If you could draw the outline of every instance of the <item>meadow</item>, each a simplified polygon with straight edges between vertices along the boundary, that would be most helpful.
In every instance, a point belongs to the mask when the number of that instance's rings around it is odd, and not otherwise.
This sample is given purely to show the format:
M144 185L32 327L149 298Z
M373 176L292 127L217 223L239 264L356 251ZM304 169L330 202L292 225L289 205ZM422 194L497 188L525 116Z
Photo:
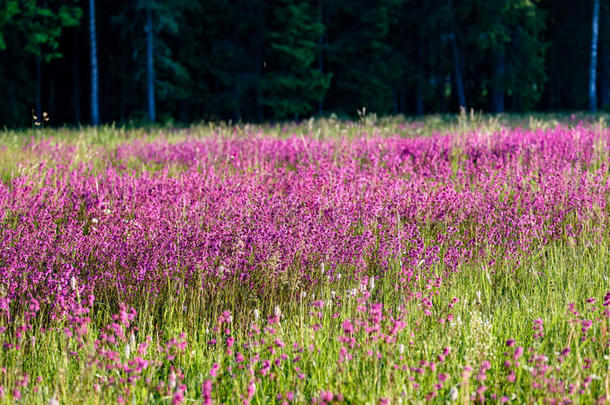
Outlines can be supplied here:
M332 403L373 404L451 403L610 403L610 130L600 116L463 116L431 117L418 121L362 115L358 123L326 119L283 125L204 124L183 128L160 127L3 130L0 140L0 404L139 403L203 404Z

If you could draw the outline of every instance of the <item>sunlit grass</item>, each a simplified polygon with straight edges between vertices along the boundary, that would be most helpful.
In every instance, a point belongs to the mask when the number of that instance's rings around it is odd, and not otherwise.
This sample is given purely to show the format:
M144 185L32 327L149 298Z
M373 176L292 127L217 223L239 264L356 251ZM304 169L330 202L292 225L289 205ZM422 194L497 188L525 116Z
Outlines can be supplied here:
M118 281L81 286L75 277L64 280L69 293L40 298L25 279L32 262L23 263L22 290L19 300L8 302L4 284L0 288L0 403L91 403L372 403L520 403L541 402L606 403L610 401L610 252L607 208L593 204L580 212L565 201L544 209L534 225L560 230L552 238L530 237L522 252L508 249L515 240L485 238L494 231L478 217L455 224L432 209L410 217L407 203L391 217L350 223L347 235L372 234L360 263L329 266L325 258L303 248L287 267L281 265L281 249L259 259L254 251L243 258L251 268L248 284L218 260L208 269L203 262L192 274L181 267L155 269L164 276L152 286L136 279L139 262L132 257L120 266L107 268L101 257L73 263L82 279L98 271ZM491 137L508 127L553 128L559 123L576 126L579 116L485 116L472 113L454 117L430 116L421 121L369 116L351 124L330 118L298 124L262 125L203 124L177 130L114 127L37 130L1 133L0 166L5 200L12 183L29 179L25 193L34 194L44 188L53 198L40 198L38 208L57 202L51 184L70 184L70 205L55 215L23 220L34 205L1 213L0 236L48 226L44 221L54 220L49 239L59 243L68 227L83 228L82 239L116 219L116 232L135 222L129 232L104 236L126 243L137 228L136 211L114 213L112 194L102 207L86 208L87 194L63 179L88 178L98 186L112 176L135 186L137 179L160 179L181 188L189 172L213 176L222 190L227 179L238 178L235 187L289 174L311 176L312 182L324 173L305 171L315 166L306 140L321 140L337 146L328 162L342 170L340 159L358 158L351 171L392 173L391 165L371 153L344 155L343 151L365 138L433 136L447 132L456 136L443 174L429 173L420 186L430 184L430 196L441 190L485 193L485 171L494 182L497 166L471 170L472 159L460 143L463 136ZM238 141L250 137L273 138L302 142L293 160L261 156L242 156L238 161L201 154L204 163L177 158L163 160L165 147L212 139ZM530 172L523 156L514 166L526 174L517 181L507 174L494 184L496 210L526 206L521 215L534 215L517 194L525 189L535 196L545 192L540 167ZM561 174L605 191L609 153L602 137L590 149L592 160L568 162ZM383 237L396 238L413 223L418 225L422 261L407 264L408 237L402 252L385 255ZM153 218L188 221L185 199L145 214ZM481 248L455 266L450 265L449 246L480 244ZM147 234L167 232L172 224L163 224L137 235L150 254L161 248ZM207 222L190 229L185 221L176 233L176 252L190 236L185 230L210 232ZM243 248L245 235L237 236L218 250L230 255ZM235 220L242 204L221 213L217 227ZM50 272L52 281L63 276L57 268L36 262L36 269ZM606 128L601 116L582 116L600 132ZM311 187L322 196L343 185L331 184L327 189ZM62 266L77 252L61 249ZM0 247L7 249L17 242L7 236ZM272 184L256 197L274 195ZM148 197L163 201L165 189ZM63 315L52 304L61 297ZM306 203L298 201L286 209L298 209ZM322 208L312 216L321 220L325 214ZM118 152L126 145L136 145L122 155ZM285 191L269 204L290 195ZM138 209L153 210L143 201ZM240 220L256 218L250 211ZM338 245L336 255L349 246ZM417 180L417 170L406 174ZM609 201L606 194L595 204ZM303 217L287 218L298 223Z

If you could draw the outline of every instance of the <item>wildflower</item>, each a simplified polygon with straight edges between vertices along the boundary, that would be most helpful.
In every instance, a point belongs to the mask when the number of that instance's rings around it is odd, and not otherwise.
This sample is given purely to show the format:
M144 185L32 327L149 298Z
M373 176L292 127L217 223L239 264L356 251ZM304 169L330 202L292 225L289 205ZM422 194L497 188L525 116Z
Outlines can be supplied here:
M40 305L37 299L31 299L28 306L29 311L34 314L38 312L40 308Z
M230 348L234 345L235 339L233 336L228 336L226 340L227 347Z
M457 401L459 392L456 386L452 386L449 392L449 397L452 402L453 402Z
M4 297L0 297L0 310L4 311L8 311L9 309L9 305L11 301L9 298Z
M515 351L513 357L514 360L517 360L522 356L524 349L522 346L520 346L515 349Z
M202 386L202 390L203 404L206 405L210 405L213 403L211 397L212 386L212 382L211 380L207 380L203 382Z
M219 367L220 366L216 363L214 363L210 371L210 375L213 377L216 377L218 373Z
M182 384L174 395L172 399L172 405L179 405L183 403L184 401L184 394L186 390L186 385Z
M174 371L172 370L169 376L168 387L169 385L170 390L174 391L173 390L176 386L176 381L177 377Z
M542 338L544 335L543 319L535 319L534 322L533 328L536 333L534 334L534 338Z
M248 399L251 399L253 397L256 390L256 385L254 380L251 380L248 386L247 391L247 395Z

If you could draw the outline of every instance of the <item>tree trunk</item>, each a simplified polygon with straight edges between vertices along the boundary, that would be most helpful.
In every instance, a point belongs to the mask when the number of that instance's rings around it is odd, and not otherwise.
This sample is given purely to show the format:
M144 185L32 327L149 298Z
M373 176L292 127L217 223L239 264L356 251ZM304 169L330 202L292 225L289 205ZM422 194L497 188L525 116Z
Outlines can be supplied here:
M591 112L595 112L597 109L596 68L597 64L597 55L599 27L599 0L594 0L592 22L592 35L591 48L590 69L589 92L589 108Z
M607 47L603 47L602 51L600 56L602 61L602 70L600 74L601 83L600 84L601 88L600 101L600 105L604 108L608 107L610 101L609 97L610 85L608 76L610 72L610 61L608 52Z
M241 122L240 101L240 89L241 79L238 74L233 74L233 80L234 88L233 86L234 105L234 109L233 118L234 122Z
M9 101L11 116L14 118L16 114L17 110L17 101L15 85L14 81L10 80L8 81Z
M505 105L504 100L504 89L502 83L506 65L505 47L501 44L501 49L497 51L495 56L494 77L493 85L492 90L492 112L496 113L500 113L504 112Z
M147 21L146 24L147 46L147 85L148 117L150 122L155 122L156 118L155 104L154 83L154 57L153 36L152 11L149 3L146 9L146 17Z
M90 42L90 53L91 75L91 123L95 126L99 125L99 116L98 93L98 73L97 50L96 28L95 23L95 0L89 0L89 20Z
M424 110L423 101L423 92L424 70L423 65L424 63L423 48L420 40L418 47L417 54L417 61L418 59L417 68L417 75L415 89L415 111L416 115L422 115Z
M79 67L79 54L78 33L79 32L75 31L73 41L73 89L74 117L75 125L79 126L81 121L80 112L80 90Z
M323 66L324 68L323 59L323 32L318 39L319 52L318 59L318 69L321 75L323 75ZM323 0L318 0L318 20L320 24L323 24ZM318 102L318 114L321 115L323 114L324 106L324 97L321 97Z
M399 96L399 103L400 107L399 108L399 112L403 114L406 114L408 110L406 93L407 95L407 90L404 85L400 87Z
M415 90L415 112L417 116L423 115L424 110L423 105L423 91L422 79L418 77Z
M256 100L257 118L258 122L262 122L264 119L263 92L262 85L265 72L265 66L263 52L263 48L262 46L257 49L257 58L258 74L256 80Z
M467 107L462 74L459 52L456 37L453 32L450 37L452 49L454 66L454 76L458 98L458 102L460 107L466 108Z
M120 122L123 123L127 121L127 80L128 76L127 71L127 49L125 46L121 46L120 51L120 95L119 110Z
M453 11L453 4L451 0L449 1L450 19L450 24L451 32L449 36L451 44L453 57L454 67L454 76L458 98L459 107L466 109L467 107L463 81L463 74L462 70L460 54L458 45L457 40L457 35L454 18Z
M49 68L48 83L48 93L47 112L50 117L55 117L55 94L56 96L55 87L55 74L53 70Z
M42 60L40 54L36 58L36 91L35 112L36 120L41 123L43 119L42 114L43 114L42 101Z
M188 124L190 120L190 99L186 97L180 100L179 105L179 113L180 121L185 124Z

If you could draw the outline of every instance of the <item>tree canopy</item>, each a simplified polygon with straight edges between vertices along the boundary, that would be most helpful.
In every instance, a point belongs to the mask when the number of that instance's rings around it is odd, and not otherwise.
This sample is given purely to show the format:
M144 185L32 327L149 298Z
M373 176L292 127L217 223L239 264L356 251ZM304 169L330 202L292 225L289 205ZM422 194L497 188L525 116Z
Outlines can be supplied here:
M332 113L352 118L361 107L379 114L414 114L459 111L460 106L486 111L572 110L589 108L589 77L594 0L575 3L564 0L301 0L103 0L95 4L99 79L99 114L102 122L123 122L147 119L156 115L158 120L190 122L205 119L268 121L303 118ZM90 111L90 76L88 23L89 2L82 0L1 0L0 15L0 126L25 126L31 124L31 110L38 105L50 114L53 125L91 122L85 111ZM610 100L610 6L600 0L595 106L608 109Z

